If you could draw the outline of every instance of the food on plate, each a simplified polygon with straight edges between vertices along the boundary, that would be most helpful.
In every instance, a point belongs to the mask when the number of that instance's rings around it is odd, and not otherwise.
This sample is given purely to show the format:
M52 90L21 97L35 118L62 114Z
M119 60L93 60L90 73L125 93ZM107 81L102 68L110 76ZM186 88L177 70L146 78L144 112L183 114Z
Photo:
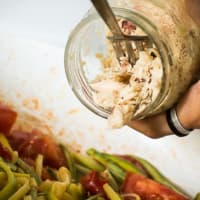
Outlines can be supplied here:
M17 115L17 113L12 110L7 106L2 104L0 104L0 131L5 132L3 133L8 133L10 130L12 126L16 119Z
M153 43L149 48L147 41L143 43L141 48L141 43L132 42L132 47L136 54L137 62L132 66L129 62L127 56L121 57L119 63L116 59L116 57L111 45L108 43L109 53L109 57L105 59L103 55L97 55L101 61L102 65L102 69L100 73L91 81L91 87L95 90L93 97L96 104L106 109L111 110L111 114L109 117L109 125L113 128L118 128L122 126L132 119L133 117L142 112L152 103L153 103L158 96L161 88L162 77L163 75L162 62L159 54L157 49ZM119 24L122 30L125 35L145 35L145 33L138 27L133 24L129 21L123 19L119 19Z
M30 132L11 130L17 116L17 113L7 107L1 105L0 108L0 189L0 199L3 200L91 200L105 200L103 199L119 200L190 200L189 196L185 194L182 190L163 175L150 163L140 157L132 155L115 155L97 151L96 149L91 148L85 154L78 152L66 145L56 143L50 135L46 135L37 130ZM5 123L7 119L9 123ZM200 197L197 194L197 199Z

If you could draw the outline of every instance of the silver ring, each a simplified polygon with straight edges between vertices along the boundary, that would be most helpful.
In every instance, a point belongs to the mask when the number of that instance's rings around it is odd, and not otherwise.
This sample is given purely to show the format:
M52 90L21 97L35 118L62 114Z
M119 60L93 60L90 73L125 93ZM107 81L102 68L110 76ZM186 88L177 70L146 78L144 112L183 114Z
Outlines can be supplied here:
M178 131L184 135L188 135L190 132L190 130L185 129L181 124L177 116L177 114L175 108L174 108L170 109L170 111L171 119L175 127Z

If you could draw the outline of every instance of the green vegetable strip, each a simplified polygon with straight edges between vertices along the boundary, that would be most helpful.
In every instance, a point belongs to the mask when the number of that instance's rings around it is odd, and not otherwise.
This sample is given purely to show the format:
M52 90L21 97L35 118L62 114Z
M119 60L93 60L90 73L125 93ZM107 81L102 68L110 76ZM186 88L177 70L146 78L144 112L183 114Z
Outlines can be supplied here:
M106 184L103 185L103 188L107 196L110 200L122 200L119 195L119 194L114 191L110 185L106 183Z
M197 193L194 199L195 200L200 200L200 192L198 193Z
M67 188L68 184L64 182L54 181L52 181L51 192L57 197L55 198L62 199L62 197L65 192Z
M83 175L85 175L91 172L91 169L90 169L79 164L75 164L75 166L78 172L79 172Z
M5 162L2 160L0 160L0 168L6 173L7 177L7 182L3 188L0 192L0 194L1 200L8 200L9 197L14 193L16 186L16 180L13 173L12 172Z
M39 154L36 158L35 165L35 169L36 173L40 179L42 175L43 161L43 155Z
M50 167L47 167L47 170L51 178L56 179L57 177L57 170L54 169Z
M37 189L35 187L31 187L30 193L32 200L36 200L37 196Z
M30 188L29 179L25 177L17 177L16 180L17 178L17 182L18 184L22 184L24 185L20 187L9 199L10 200L20 200L29 192Z
M98 200L96 199L102 195L100 194L96 194L98 195L94 195L86 199L87 200Z
M52 181L48 179L44 181L39 185L39 191L43 193L46 193L50 191L52 185Z
M51 190L50 191L47 195L47 199L50 200L59 200Z
M1 171L0 172L0 188L1 188L5 185L7 180L7 176L5 172Z
M172 189L173 190L177 192L185 195L188 196L185 192L173 183L162 174L159 170L146 160L139 157L133 157L139 161L137 162L140 162L150 175L155 181L160 182L160 183L165 185Z
M95 160L96 160L100 163L105 166L107 163L106 159L103 157L101 155L98 151L92 148L87 150L87 154L93 158Z
M44 196L39 196L35 199L38 200L46 200L46 197Z
M12 163L15 163L18 157L18 154L15 150L14 152L10 145L7 139L4 134L0 133L0 142L3 146L5 148L9 151L12 158Z
M22 199L25 200L33 200L31 196L32 195L27 195Z
M7 139L4 135L5 134L0 133L0 143L8 150L10 150L8 151L12 154L13 151Z
M88 155L89 155L95 160L96 160L105 166L119 182L122 182L124 179L126 174L124 170L122 169L112 161L110 161L107 159L106 159L104 155L94 149L90 149L87 151Z
M11 171L17 171L17 166L11 162L7 161L6 160L6 164L10 167Z
M126 174L123 169L122 169L113 162L112 161L108 161L106 165L107 168L111 173L117 180L118 181L121 183L125 178Z
M34 177L37 182L37 183L41 183L41 179L40 178L36 173L32 167L31 167L22 160L23 159L18 158L17 163L25 172L29 174L33 177Z
M69 193L65 192L62 198L62 200L75 200L73 198Z
M29 174L23 173L13 172L13 173L16 178L21 177L30 178L30 175Z
M79 185L72 183L71 183L68 188L67 191L73 198L73 200L80 200L82 195L82 192L80 187L79 186Z
M70 171L71 175L73 181L76 181L77 179L77 173L75 165L74 159L71 153L67 147L63 145L61 145L61 149L63 150L65 158L66 158L68 167Z
M106 200L104 198L99 196L99 197L96 198L96 200Z
M109 185L111 185L111 186L115 191L119 192L119 186L115 179L109 170L106 170L104 173L108 176L109 180Z
M135 165L130 162L120 158L116 156L104 153L102 153L103 156L109 160L113 161L115 163L121 167L123 169L128 172L130 172L142 174L142 173Z
M57 171L57 180L61 182L64 182L67 186L72 182L71 175L71 174L68 168L64 167L60 167Z
M93 159L89 156L80 154L81 153L75 153L73 154L76 161L85 166L88 167L88 168L96 171L101 172L105 169L102 165L95 160Z

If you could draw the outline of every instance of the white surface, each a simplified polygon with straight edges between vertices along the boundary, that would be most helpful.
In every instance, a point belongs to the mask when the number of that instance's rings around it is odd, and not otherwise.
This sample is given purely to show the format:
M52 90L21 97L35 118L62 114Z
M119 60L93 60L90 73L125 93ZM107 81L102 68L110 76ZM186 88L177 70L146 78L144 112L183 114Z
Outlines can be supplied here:
M64 47L68 37L69 33L75 25L85 14L91 5L89 0L33 0L0 0L0 31L14 33L21 36L44 42L47 42L57 46Z
M40 128L48 132L52 132L57 135L59 139L70 144L75 148L79 148L83 150L89 147L93 147L110 152L121 153L133 153L145 157L153 163L166 175L184 188L192 195L200 191L200 161L199 157L200 149L200 134L193 134L185 138L178 138L174 136L164 138L157 140L150 139L126 127L118 130L108 130L106 121L95 115L82 106L72 93L67 83L64 71L64 49L70 30L74 27L75 23L79 21L90 6L87 0L43 1L36 0L36 1L23 0L13 1L9 0L7 1L0 1L0 99L7 102L20 112L19 121L26 119L24 126L32 126Z

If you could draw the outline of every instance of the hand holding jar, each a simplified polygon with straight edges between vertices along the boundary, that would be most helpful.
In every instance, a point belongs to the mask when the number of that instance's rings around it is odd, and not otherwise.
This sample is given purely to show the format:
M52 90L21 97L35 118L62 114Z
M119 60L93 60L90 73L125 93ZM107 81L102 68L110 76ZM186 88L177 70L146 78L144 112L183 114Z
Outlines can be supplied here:
M187 92L184 97L180 100L175 108L176 114L180 124L183 127L187 130L198 129L200 129L200 81L199 81L191 87ZM159 138L167 135L176 134L176 130L173 130L173 127L170 126L166 113L163 113L158 115L141 120L132 120L128 125L133 128L152 138ZM198 0L185 0L186 6L189 14L198 25L200 26L200 1Z
M193 85L188 91L185 95L178 103L175 109L177 113L177 116L181 124L184 128L188 130L193 129L200 129L200 81L199 81ZM173 130L169 127L166 116L166 112L158 115L140 120L133 120L128 124L131 128L135 129L149 137L154 138L158 138L173 134L174 134Z

